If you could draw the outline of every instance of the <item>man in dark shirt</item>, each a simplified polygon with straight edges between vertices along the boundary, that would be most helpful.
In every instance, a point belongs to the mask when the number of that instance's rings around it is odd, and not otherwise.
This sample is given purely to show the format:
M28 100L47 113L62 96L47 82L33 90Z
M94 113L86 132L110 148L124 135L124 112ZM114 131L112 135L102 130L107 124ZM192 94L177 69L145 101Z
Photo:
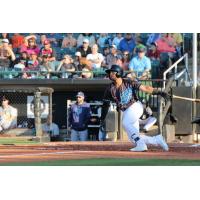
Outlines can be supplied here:
M149 86L142 85L141 83L135 81L127 80L123 79L123 71L121 67L117 65L112 65L110 69L106 70L107 75L108 74L109 78L112 82L105 92L103 102L101 121L101 125L105 119L111 99L115 101L117 105L117 109L123 111L123 116L122 123L127 133L129 138L132 142L136 144L135 148L129 149L132 151L147 151L147 144L158 145L162 147L166 151L168 151L168 146L160 134L156 136L150 137L145 135L141 136L139 129L139 119L143 113L143 105L138 99L136 92L138 90L155 95L160 95L165 98L167 97L167 93L159 91Z
M82 141L86 141L88 138L88 129L87 127L90 120L91 114L90 105L84 101L85 96L83 92L78 92L77 96L76 94L77 99L76 103L71 106L69 114L69 125L71 128L71 141L78 141L78 140Z
M83 45L78 48L77 51L81 53L81 57L87 57L87 55L92 53L91 48L89 45L89 41L86 37L83 41Z

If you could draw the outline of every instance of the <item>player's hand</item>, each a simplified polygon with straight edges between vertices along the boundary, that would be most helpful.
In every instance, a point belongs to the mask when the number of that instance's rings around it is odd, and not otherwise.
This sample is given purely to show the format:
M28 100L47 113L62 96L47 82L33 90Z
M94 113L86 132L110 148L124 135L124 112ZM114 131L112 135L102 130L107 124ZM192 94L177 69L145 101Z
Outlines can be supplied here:
M171 97L170 94L166 93L168 92L155 90L151 93L154 95L159 95L165 99L166 100L170 100Z

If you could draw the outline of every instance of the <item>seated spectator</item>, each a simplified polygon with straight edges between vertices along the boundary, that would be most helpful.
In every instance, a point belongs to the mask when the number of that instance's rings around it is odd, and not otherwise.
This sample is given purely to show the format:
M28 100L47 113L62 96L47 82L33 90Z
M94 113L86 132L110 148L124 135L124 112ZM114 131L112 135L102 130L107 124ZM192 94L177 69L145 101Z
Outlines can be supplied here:
M2 101L2 106L0 108L0 132L4 130L15 128L17 127L17 109L11 106L10 103L9 99L5 96L3 96Z
M44 47L44 43L47 39L48 40L46 35L44 34L43 33L40 37L39 44L38 42L38 46L41 50L42 47Z
M125 39L122 37L122 33L116 33L116 37L113 39L112 44L117 46L118 49L119 47L119 43L120 43L122 39Z
M76 71L76 70L75 66L73 62L73 60L70 55L64 55L63 59L60 63L56 71L58 72L61 71L62 73L62 78L72 78L74 73L71 73Z
M73 64L74 62L75 68L79 71L81 71L83 67L82 67L81 63L81 59L82 57L80 52L76 52L75 54L75 58Z
M122 64L122 58L121 54L119 54L117 50L117 46L116 45L112 45L110 48L110 54L107 55L105 59L106 60L106 64L107 68L109 68L113 65L115 64L121 66Z
M74 38L72 33L67 33L62 42L61 48L71 48L76 47L77 43L76 39Z
M42 127L43 133L44 133L48 134L50 137L51 141L58 141L59 137L59 129L58 125L52 122L52 117L49 115L47 118L45 123L43 125L42 123Z
M179 59L182 55L182 50L183 38L181 33L171 33L171 37L174 39L176 46L175 44L176 51L178 55Z
M106 57L109 53L110 55L110 51L109 46L108 48L107 46L103 48L103 56Z
M39 69L41 77L45 78L49 78L51 77L51 73L56 71L56 67L54 62L53 61L49 61L49 59L48 55L43 55L42 58L42 60L39 65Z
M103 55L100 53L98 53L98 47L95 43L92 47L92 53L87 55L86 59L90 61L91 63L91 68L92 70L99 69L101 68L101 64L104 59Z
M8 39L9 42L10 40L10 38L8 33L1 33L0 36L0 45L2 45L2 43L3 39Z
M165 71L177 58L177 56L175 46L176 45L175 40L169 35L171 34L166 33L162 33L161 36L161 38L156 41L157 48L160 53L160 61L162 66L162 70Z
M96 42L95 37L91 34L93 33L83 33L79 35L77 41L77 46L80 47L83 43L84 39L86 39L87 38L89 42L88 42L90 47L92 47Z
M88 139L88 125L90 121L91 113L90 105L89 104L85 102L85 96L83 92L78 92L76 96L77 99L75 104L71 105L71 107L69 111L69 126L71 129L71 141L87 141Z
M82 45L76 50L79 52L80 52L82 57L87 57L88 54L91 54L91 47L89 45L89 41L86 37L83 41Z
M30 79L33 78L31 79L37 78L37 77L39 73L38 74L39 70L39 67L34 66L34 61L30 60L28 62L28 66L24 68L24 74L23 72L22 78L26 79Z
M30 55L30 56L29 60L33 62L33 66L34 68L38 67L39 63L37 54L33 51Z
M133 57L131 61L130 62L129 66L129 70L133 71L138 79L143 80L145 80L149 78L150 77L151 63L150 59L149 58L145 56L146 48L144 45L142 45L135 51L137 52L137 56Z
M125 38L120 41L119 46L119 50L123 52L125 51L129 51L129 53L132 53L136 45L135 41L131 33L126 33Z
M129 51L125 51L123 52L122 61L122 65L121 63L122 68L124 71L128 71L129 70L129 66L130 60L131 59Z
M21 46L24 42L24 36L19 34L20 33L14 33L13 37L11 39L12 48L20 48Z
M26 68L28 65L28 56L26 50L25 52L21 52L18 58L15 59L14 64L15 65L19 63L23 62Z
M159 33L151 33L148 38L146 44L147 46L151 46L151 44L156 42L161 36L161 34Z
M161 38L156 41L157 48L160 53L175 53L175 44L176 46L175 40L169 35L171 34L166 33L162 33L161 36Z
M42 56L45 55L49 56L48 57L48 60L51 61L55 61L56 59L56 54L54 50L53 49L52 47L51 49L51 45L49 41L47 40L46 39L43 43L44 45L45 46L40 49L39 57L39 60L42 60Z
M97 43L101 50L103 50L103 48L104 48L106 44L106 40L108 39L108 34L106 33L100 33L100 35L97 41Z
M159 60L160 58L160 53L157 49L157 47L156 43L151 43L151 44L147 52L147 57L148 57L152 60Z
M14 53L9 45L9 40L7 39L3 39L2 42L2 46L0 46L0 70L7 70L10 66L11 68L12 63L16 58Z
M28 35L25 39L25 41L23 45L21 47L20 52L27 52L27 53L29 57L31 53L34 52L38 55L39 55L40 50L36 43L36 37L33 35L29 36Z

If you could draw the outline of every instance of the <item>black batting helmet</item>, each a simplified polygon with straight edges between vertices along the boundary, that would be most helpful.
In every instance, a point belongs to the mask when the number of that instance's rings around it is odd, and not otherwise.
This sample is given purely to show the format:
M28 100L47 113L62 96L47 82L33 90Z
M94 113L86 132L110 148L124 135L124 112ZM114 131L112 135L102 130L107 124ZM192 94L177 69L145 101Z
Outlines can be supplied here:
M116 76L118 77L122 77L123 75L123 69L118 65L112 65L111 68L106 70L106 73L109 74L111 72L117 72Z

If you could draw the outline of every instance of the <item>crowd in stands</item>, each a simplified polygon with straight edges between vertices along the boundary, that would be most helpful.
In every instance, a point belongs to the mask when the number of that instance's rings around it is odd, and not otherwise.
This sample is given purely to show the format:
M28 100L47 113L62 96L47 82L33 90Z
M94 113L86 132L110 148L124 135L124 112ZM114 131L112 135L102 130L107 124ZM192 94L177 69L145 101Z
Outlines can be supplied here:
M27 34L11 33L13 34L2 33L0 36L0 78L21 78L25 79L42 78L86 78L103 77L107 76L103 72L113 64L117 64L123 68L131 78L137 77L141 79L156 78L162 78L162 73L174 62L183 55L183 34L179 33L152 33L146 34L118 33L114 34L102 33L98 34L94 33L66 33L33 33Z

